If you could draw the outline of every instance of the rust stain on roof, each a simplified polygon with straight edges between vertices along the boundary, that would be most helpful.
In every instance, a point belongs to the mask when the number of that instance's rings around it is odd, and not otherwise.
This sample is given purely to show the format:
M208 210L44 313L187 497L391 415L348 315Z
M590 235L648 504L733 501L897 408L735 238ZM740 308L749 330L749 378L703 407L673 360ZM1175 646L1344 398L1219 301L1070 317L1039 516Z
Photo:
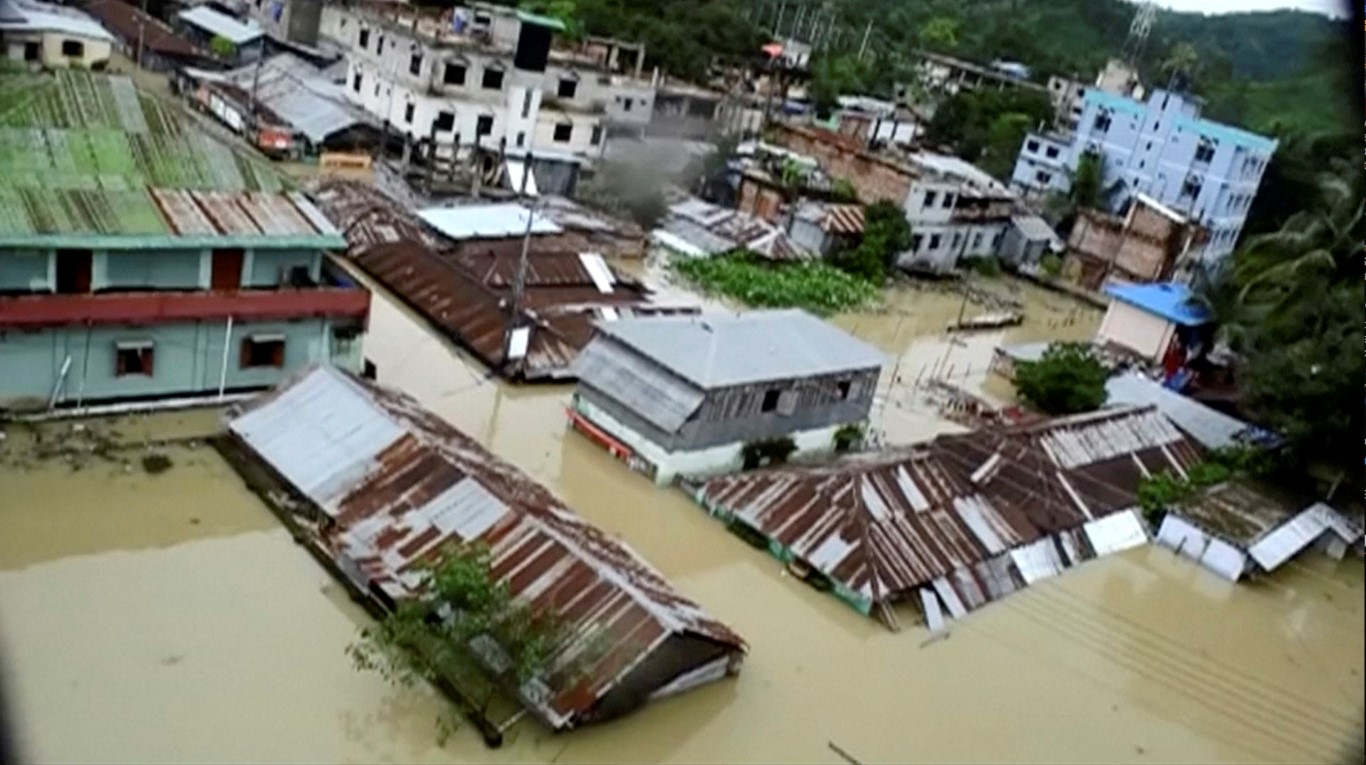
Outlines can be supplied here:
M598 702L623 679L623 673L643 661L671 636L708 640L735 662L746 649L743 639L679 593L637 553L583 520L540 485L402 393L373 385L328 366L303 371L279 388L244 405L230 417L229 429L336 522L318 535L344 570L359 571L361 589L376 585L397 601L418 596L423 582L419 569L449 543L479 543L490 549L492 575L533 608L561 617L574 638L559 646L551 666L583 668L582 679L572 684L551 671L545 700L527 702L551 726L558 729L593 720ZM343 445L319 442L322 424L342 420L354 431ZM589 638L601 637L608 649L603 656L591 650ZM331 447L336 452L314 460L319 450ZM653 679L661 687L673 678ZM299 427L301 420L319 427Z

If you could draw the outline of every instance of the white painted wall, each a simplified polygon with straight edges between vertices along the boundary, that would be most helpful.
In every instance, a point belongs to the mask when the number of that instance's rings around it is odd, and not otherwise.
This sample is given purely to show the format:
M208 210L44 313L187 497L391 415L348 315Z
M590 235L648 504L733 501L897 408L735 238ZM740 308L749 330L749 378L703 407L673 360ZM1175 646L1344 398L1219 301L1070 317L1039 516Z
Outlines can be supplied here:
M1131 350L1152 361L1160 361L1175 333L1175 325L1164 319L1117 300L1112 300L1100 327L1097 331L1096 339L1101 342L1109 341Z
M668 452L589 402L580 398L575 403L581 415L647 460L657 466L655 481L657 485L667 486L680 476L709 476L741 471L743 467L742 449L745 443L738 442L692 451ZM789 460L794 460L833 452L835 434L843 424L788 433L798 447Z

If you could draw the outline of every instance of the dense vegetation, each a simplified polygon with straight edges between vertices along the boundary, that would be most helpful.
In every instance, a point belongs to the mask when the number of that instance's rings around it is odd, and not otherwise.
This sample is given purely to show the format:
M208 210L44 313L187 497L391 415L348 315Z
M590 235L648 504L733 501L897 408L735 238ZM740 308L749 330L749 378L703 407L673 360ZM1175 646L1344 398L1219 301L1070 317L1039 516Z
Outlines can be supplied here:
M1026 133L1052 121L1053 109L1047 97L1042 93L1020 90L984 90L975 92L963 92L944 102L926 127L926 140L933 145L951 147L955 154L999 178L1008 177Z
M873 283L821 262L775 265L746 250L710 258L678 259L672 265L675 272L708 294L718 295L737 299L752 307L763 308L801 308L821 316L862 306L876 299L879 290Z
M1152 526L1159 526L1168 510L1193 497L1205 489L1232 479L1265 475L1273 468L1267 453L1243 446L1209 451L1202 461L1190 467L1183 476L1164 472L1145 477L1140 483L1137 498L1145 517Z
M872 204L866 208L864 233L856 246L835 255L833 261L836 266L857 277L880 285L894 268L897 255L909 249L911 244L911 229L901 208L894 204L885 201Z
M1059 416L1096 410L1106 402L1105 384L1109 376L1109 369L1096 357L1090 345L1075 343L1052 343L1037 361L1022 361L1015 366L1014 383L1021 397L1045 413Z

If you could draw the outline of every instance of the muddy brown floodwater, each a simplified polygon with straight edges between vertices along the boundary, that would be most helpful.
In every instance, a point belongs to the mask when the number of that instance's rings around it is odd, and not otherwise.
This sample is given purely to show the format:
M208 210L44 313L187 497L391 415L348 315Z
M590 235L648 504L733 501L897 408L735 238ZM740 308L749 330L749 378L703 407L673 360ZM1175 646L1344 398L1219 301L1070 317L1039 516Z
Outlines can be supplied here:
M44 762L751 762L844 763L832 743L860 762L1327 762L1360 727L1363 698L1363 567L1311 557L1289 566L1264 586L1233 586L1154 547L1096 561L976 612L932 644L923 628L894 633L787 576L780 563L744 544L676 491L660 490L564 428L565 387L508 389L426 330L405 310L376 294L367 349L383 383L400 387L552 488L579 512L642 552L680 589L748 638L752 652L740 677L671 699L609 724L553 737L525 723L500 751L486 750L474 732L461 729L440 747L434 721L446 707L425 690L397 690L352 670L342 651L365 619L210 449L163 448L174 465L156 476L113 460L92 461L77 472L60 459L25 468L0 467L0 630L28 759ZM933 336L959 311L957 298L923 289L894 294L886 313L837 317L836 321L900 358L903 380L947 353L969 386L996 342L1090 333L1095 314L1045 308L1020 329L970 336L961 347ZM884 381L889 439L904 441L945 426L889 375ZM184 430L188 417L212 427L214 412L168 416ZM10 454L29 437L10 430ZM1025 289L1025 303L1050 299Z

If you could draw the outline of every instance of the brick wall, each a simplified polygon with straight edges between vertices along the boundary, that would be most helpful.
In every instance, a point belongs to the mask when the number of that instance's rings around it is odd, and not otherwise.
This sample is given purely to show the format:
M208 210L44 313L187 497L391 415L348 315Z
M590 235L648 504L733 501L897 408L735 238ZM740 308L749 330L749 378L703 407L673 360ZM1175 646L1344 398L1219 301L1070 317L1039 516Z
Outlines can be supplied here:
M864 203L887 201L900 205L904 203L914 176L914 171L890 159L878 156L866 150L862 141L821 129L778 124L775 128L775 141L795 152L816 158L826 173L833 178L849 181Z

